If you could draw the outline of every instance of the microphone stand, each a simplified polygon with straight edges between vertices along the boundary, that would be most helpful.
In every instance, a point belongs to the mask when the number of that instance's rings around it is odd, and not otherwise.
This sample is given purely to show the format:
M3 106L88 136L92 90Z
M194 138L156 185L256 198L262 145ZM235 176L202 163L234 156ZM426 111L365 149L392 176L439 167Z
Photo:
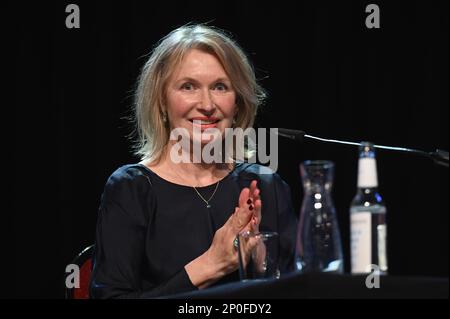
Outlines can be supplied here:
M399 152L416 154L425 157L432 159L434 163L449 168L449 153L450 152L438 149L433 152L428 152L420 150L408 148L379 145L374 145L375 148ZM278 132L276 129L275 131L277 135L288 138L294 140L298 142L302 142L305 138L327 143L334 143L350 145L355 146L360 146L362 143L331 139L327 139L307 134L303 131L290 129L278 128Z

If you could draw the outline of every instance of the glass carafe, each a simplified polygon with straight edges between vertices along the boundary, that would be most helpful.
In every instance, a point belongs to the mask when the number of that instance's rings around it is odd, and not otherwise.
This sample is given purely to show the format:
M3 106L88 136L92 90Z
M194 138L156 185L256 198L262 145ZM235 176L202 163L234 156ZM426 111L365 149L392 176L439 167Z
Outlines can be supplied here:
M296 255L296 264L297 270L305 273L310 272L332 272L343 273L343 255L339 227L335 209L331 193L334 175L334 164L330 161L306 161L300 164L300 170L304 191L304 196L300 213L300 219L297 232Z

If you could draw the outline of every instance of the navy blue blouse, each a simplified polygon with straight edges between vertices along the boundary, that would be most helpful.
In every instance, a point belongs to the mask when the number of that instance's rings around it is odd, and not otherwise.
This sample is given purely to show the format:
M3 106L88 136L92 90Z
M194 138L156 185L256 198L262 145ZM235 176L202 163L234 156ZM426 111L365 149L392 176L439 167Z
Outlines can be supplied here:
M90 292L92 298L149 298L169 295L198 289L191 282L184 268L185 265L205 252L210 246L216 230L223 226L238 204L238 200L241 189L248 186L252 180L257 179L262 201L262 218L259 230L277 231L280 235L281 274L293 270L297 220L292 207L290 190L288 186L278 175L262 165L243 163L237 163L232 171L222 179L208 208L192 187L172 183L160 177L145 166L140 164L125 165L116 170L107 181L101 200L97 225L96 242ZM209 199L217 185L216 184L197 188L205 199ZM215 285L238 280L237 270L219 280Z

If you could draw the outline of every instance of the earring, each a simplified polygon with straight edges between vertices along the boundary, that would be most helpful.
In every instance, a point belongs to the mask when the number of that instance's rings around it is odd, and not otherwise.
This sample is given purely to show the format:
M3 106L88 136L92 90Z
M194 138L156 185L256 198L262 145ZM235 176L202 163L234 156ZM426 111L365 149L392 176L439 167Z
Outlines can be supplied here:
M236 124L236 120L234 117L232 121L232 126L235 126Z
M167 121L167 115L164 111L162 114L162 120L165 124Z

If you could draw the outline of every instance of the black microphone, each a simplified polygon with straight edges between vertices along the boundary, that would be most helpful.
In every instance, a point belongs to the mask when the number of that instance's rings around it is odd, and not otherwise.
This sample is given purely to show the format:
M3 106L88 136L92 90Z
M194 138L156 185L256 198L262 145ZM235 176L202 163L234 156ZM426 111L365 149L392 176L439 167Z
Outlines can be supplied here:
M427 152L420 150L401 147L397 147L380 145L374 145L374 148L387 150L408 153L412 153L426 157L432 159L436 164L444 166L449 168L449 155L448 151L440 150L438 149L434 152ZM361 143L356 142L342 141L344 140L327 139L310 135L305 133L304 131L291 129L278 128L276 133L280 136L294 140L297 142L303 142L305 138L328 143L334 143L350 145L357 146L361 146Z
M284 137L294 140L298 142L303 142L304 136L305 136L305 132L298 130L288 129L282 128L278 128L277 134Z

